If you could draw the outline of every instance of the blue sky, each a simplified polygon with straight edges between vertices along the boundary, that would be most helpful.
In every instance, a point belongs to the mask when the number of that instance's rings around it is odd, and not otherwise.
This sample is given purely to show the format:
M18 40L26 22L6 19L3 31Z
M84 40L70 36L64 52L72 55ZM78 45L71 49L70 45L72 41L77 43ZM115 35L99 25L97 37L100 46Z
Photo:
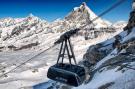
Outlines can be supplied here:
M29 15L30 13L34 14L34 15L44 19L48 21L52 21L58 18L63 18L75 7L80 6L82 2L87 1L87 5L98 15L99 14L105 10L113 4L119 0L0 0L0 18L11 17L25 17ZM132 0L126 0L124 3L112 11L107 14L108 15L103 16L103 18L113 22L120 20L128 20L130 11L132 10L131 8Z

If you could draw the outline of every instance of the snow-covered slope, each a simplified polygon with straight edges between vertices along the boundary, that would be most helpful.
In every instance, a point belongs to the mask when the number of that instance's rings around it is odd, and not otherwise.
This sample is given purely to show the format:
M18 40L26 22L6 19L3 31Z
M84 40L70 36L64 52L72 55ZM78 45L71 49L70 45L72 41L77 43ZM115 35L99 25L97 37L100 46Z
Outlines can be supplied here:
M111 26L118 28L124 28L127 24L127 22L125 21L119 21L115 23Z
M42 35L50 32L51 34L51 29L48 28L49 25L50 24L45 21L40 19L39 18L32 15L31 15L27 17L22 20L23 19L14 19L14 24L7 23L11 25L7 25L6 27L1 27L0 30L1 34L0 32L0 42L1 50L3 50L4 48L4 50L8 48L9 49L17 49L15 48L19 49L23 46L25 46L29 44L34 44L35 42L35 46L37 42L37 45L40 41L40 38L38 38L39 34L41 38L42 36ZM3 19L2 23L5 24L7 20L8 19Z

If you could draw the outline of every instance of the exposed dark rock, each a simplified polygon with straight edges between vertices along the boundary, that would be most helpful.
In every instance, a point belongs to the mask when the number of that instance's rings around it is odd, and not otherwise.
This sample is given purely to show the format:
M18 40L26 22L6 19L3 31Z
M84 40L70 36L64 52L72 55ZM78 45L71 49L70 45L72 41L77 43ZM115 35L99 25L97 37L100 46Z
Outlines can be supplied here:
M18 48L16 46L12 45L11 45L7 47L11 50L16 50Z
M72 87L71 86L63 85L63 87L62 85L60 89L71 89Z
M1 49L3 49L5 47L3 46L1 47L0 48Z
M24 29L20 26L16 27L15 27L12 32L11 35L11 36L15 35L19 35L22 31Z
M107 83L99 87L98 89L110 89L108 88L114 84L114 82L109 82L111 83Z
M128 34L131 32L133 27L135 27L135 10L133 10L130 14L130 18L127 25L124 29L125 30L123 31L128 30Z
M111 52L111 49L109 48L101 49L103 48L111 45L112 44L105 46L101 43L101 44L94 45L89 47L89 48L86 53L86 55L85 53L83 59L85 60L83 62L85 66L89 67L94 65L99 61L104 58L107 54ZM111 47L112 49L112 46Z
M132 53L130 54L135 54L135 43L133 42L134 43L130 43L127 48L126 51Z
M124 72L123 69L129 65L127 64L123 64L121 65L120 65L118 69L115 71L120 71Z
M46 89L53 89L53 86L51 86Z
M101 47L98 45L93 45L95 46L91 46L88 50L86 54L85 54L83 58L85 62L86 60L89 64L94 65L95 64L104 57L104 55L101 51L97 50Z
M24 49L31 48L34 46L36 46L40 44L37 42L33 43L31 43L23 46L15 50L20 50Z

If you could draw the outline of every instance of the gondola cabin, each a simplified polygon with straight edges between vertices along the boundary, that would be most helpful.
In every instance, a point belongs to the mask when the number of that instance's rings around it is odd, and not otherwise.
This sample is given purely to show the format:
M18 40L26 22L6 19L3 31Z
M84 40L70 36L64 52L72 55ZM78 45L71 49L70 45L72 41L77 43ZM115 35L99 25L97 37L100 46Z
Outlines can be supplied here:
M72 49L72 45L71 47L70 41L69 39L65 39L64 41L63 39L61 46L58 58L57 63L49 68L48 70L47 77L55 81L63 83L71 86L75 86L76 87L80 85L84 82L85 78L85 71L84 67L79 66L77 65L73 50ZM68 59L69 59L69 63L63 63L63 61L65 55L65 51L67 51ZM74 66L71 62L71 58L73 58L75 64ZM61 57L62 61L60 62L59 62Z
M67 64L60 63L55 65L54 65L49 68L48 72L47 77L53 80L63 83L68 85L77 87L78 86L82 84L85 79L85 69L84 68L80 66Z

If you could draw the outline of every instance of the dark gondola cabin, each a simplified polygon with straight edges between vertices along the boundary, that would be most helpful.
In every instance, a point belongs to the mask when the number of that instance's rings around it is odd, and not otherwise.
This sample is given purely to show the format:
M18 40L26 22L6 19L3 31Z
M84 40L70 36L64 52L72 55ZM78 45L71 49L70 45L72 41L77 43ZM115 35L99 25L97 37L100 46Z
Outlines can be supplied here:
M82 84L85 79L85 72L84 68L76 65L65 64L59 63L61 64L57 64L55 65L50 67L48 71L47 77L53 80L66 84L77 87L78 86Z
M75 86L76 87L80 85L84 82L85 78L85 71L84 67L78 66L76 63L76 61L73 50L72 51L72 47L69 39L65 39L60 43L62 43L61 46L58 58L57 63L49 68L48 70L47 77L55 81L65 84L72 86ZM63 63L64 55L65 57L65 52L67 49L67 53L66 51L69 61L69 63ZM71 64L71 58L73 58L75 63L75 65ZM62 60L59 64L60 57Z

